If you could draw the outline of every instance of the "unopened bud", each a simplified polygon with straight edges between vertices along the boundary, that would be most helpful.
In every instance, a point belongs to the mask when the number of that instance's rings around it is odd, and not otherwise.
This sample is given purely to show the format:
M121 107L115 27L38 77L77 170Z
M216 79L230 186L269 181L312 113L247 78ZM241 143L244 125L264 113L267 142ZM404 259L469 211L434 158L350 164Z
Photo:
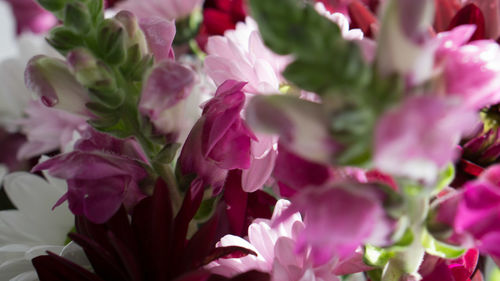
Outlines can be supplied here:
M64 25L78 33L82 34L86 34L90 30L91 26L91 16L87 6L80 2L75 2L66 5L64 13Z
M129 48L133 46L139 46L140 54L143 55L147 52L147 43L144 34L140 28L137 19L134 14L128 11L123 10L116 14L114 18L122 24L126 31L127 38L126 39L126 47Z
M83 43L81 38L71 30L66 27L60 26L52 29L46 40L53 47L60 52L64 53L78 46L81 46Z
M98 42L104 54L106 61L111 64L118 65L122 63L125 60L126 54L125 44L126 34L125 28L123 26L118 20L112 19L106 19L102 24L99 29L98 34Z
M80 85L74 76L72 75L64 61L58 59L40 55L32 58L28 63L25 72L25 81L26 87L38 95L46 106L53 107L77 114L87 116L91 116L85 105L89 100L88 91Z
M69 53L67 57L68 63L77 80L84 86L91 90L91 95L104 105L110 108L117 108L124 102L124 96L117 89L115 78L111 69L104 63L98 60L86 49L80 48Z

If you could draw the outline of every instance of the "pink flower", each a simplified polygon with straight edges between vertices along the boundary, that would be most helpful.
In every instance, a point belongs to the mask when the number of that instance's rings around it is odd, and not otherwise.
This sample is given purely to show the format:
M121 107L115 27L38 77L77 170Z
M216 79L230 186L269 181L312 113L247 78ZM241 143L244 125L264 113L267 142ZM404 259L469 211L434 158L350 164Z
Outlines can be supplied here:
M57 19L49 12L45 10L38 5L35 0L5 0L11 5L15 17L17 22L17 33L19 34L23 32L28 30L34 33L42 33L47 31L51 28L57 24Z
M25 111L27 116L18 121L21 127L21 131L26 135L27 141L20 149L17 154L19 159L26 159L59 149L63 151L66 145L68 145L73 138L73 133L76 131L82 132L88 126L85 119L79 116L57 109L47 108L38 101L32 101L27 107Z
M468 25L456 27L450 32L440 33L437 40L441 43L437 49L435 59L436 63L435 68L442 69L442 78L446 95L452 97L457 97L462 101L464 105L473 109L477 109L500 102L500 46L495 42L491 40L480 40L465 44L473 33L476 27Z
M190 93L195 79L193 72L189 69L171 60L165 60L154 66L144 84L139 105L140 112L151 120L160 133L170 135L172 139L176 139L182 126L182 119L184 108L184 101Z
M157 17L151 17L149 16L140 20L139 25L143 32L149 48L149 50L154 56L156 62L158 62L167 59L174 59L174 52L172 46L173 40L176 34L176 30L175 23L172 21Z
M346 258L353 254L358 247L365 243L382 246L390 242L390 236L394 229L395 221L387 216L382 206L385 195L374 185L358 183L354 181L345 180L321 187L312 188L301 191L292 198L292 204L274 225L288 218L294 213L299 211L305 215L305 229L298 233L296 249L298 253L305 253L310 248L314 264L319 265L326 264L334 257Z
M214 81L218 85L229 79L249 82L245 87L245 92L254 93L275 93L279 91L280 84L283 80L281 73L289 61L288 57L279 56L271 52L264 44L260 35L256 22L247 16L246 23L236 23L236 29L226 31L224 36L213 36L209 38L206 48L208 55L205 60L205 68L207 73Z
M235 169L249 169L251 161L251 139L256 140L256 138L246 125L240 114L245 102L245 94L241 91L245 83L229 80L219 86L215 94L215 97L208 101L204 106L202 115L191 131L182 149L179 161L183 174L189 174L194 173L206 183L214 186L216 190L222 186L224 180L228 170Z
M431 221L431 228L444 229L443 226L453 228L453 232L444 237L439 237L449 242L456 244L460 244L465 247L475 247L480 251L493 257L494 259L499 260L500 256L500 251L498 245L500 241L500 227L498 223L500 219L500 165L493 165L484 171L477 180L467 182L461 190L457 192L452 192L439 199L435 204L436 211Z
M132 140L118 140L108 135L92 131L87 131L87 135L75 144L75 151L54 157L35 166L32 171L48 170L50 175L67 180L68 186L68 192L56 203L55 207L68 200L70 210L76 215L84 215L93 222L102 223L108 220L119 209L122 204L129 210L145 196L139 188L139 181L147 177L147 172L136 162L143 159L143 154L137 150L137 144Z
M457 106L446 100L438 98L422 96L408 98L398 107L385 113L378 122L375 134L375 163L378 169L391 175L408 177L430 183L434 182L440 169L450 162L454 160L457 155L456 147L461 137L474 129L476 117L474 112Z
M129 10L140 18L159 17L171 21L177 19L181 19L186 17L197 8L201 8L202 0L128 0L115 4L117 9Z
M305 228L300 213L293 213L286 219L277 222L280 216L290 208L290 202L282 199L277 202L271 219L257 219L250 226L248 232L248 241L238 236L226 235L217 243L217 247L230 246L238 246L253 250L258 256L249 255L239 258L222 258L207 265L209 271L229 277L235 276L239 273L254 269L271 273L273 281L286 281L313 280L335 281L339 280L336 275L352 273L369 269L369 267L363 264L361 255L357 253L342 261L332 260L325 264L320 266L315 265L310 250L298 254L295 249L299 233Z
M451 260L443 259L435 256L425 255L424 260L419 269L419 273L422 277L422 281L469 281L472 279L478 262L479 254L477 250L473 248L468 250L462 257Z
M456 216L454 222L454 228L456 233L460 235L467 235L473 238L476 246L480 251L488 254L496 258L500 258L500 249L497 244L500 243L500 226L498 222L500 219L500 165L494 165L483 172L478 180L467 183L461 199L458 205Z

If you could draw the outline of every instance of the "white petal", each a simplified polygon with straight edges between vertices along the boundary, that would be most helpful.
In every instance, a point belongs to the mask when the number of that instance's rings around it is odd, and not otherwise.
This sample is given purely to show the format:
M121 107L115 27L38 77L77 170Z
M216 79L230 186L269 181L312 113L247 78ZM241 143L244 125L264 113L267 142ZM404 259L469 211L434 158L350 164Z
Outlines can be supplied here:
M18 275L10 280L11 281L39 281L36 271L29 271Z
M54 231L68 232L73 227L73 217L66 204L60 206L53 211L51 210L53 206L64 193L60 191L58 187L54 187L38 176L24 172L15 172L6 176L4 182L4 187L9 197L13 203L23 215L34 221L43 222L46 228L50 228Z
M48 251L58 254L63 248L63 246L45 245L39 245L41 246L36 246L31 248L26 251L24 255L25 259L30 260L31 260L36 257L47 254L47 250Z
M9 210L5 211L0 211L0 239L8 239L8 244L17 243L30 245L43 244L47 244L62 245L66 238L66 232L62 232L60 229L47 226L44 221L34 221L25 216L20 212L16 210Z
M90 269L91 267L90 263L82 248L74 242L72 240L69 244L64 247L60 253L60 257L61 256L85 268L86 268Z
M0 266L0 280L8 280L26 272L29 272L34 270L34 269L31 262L23 258L12 260L2 263Z

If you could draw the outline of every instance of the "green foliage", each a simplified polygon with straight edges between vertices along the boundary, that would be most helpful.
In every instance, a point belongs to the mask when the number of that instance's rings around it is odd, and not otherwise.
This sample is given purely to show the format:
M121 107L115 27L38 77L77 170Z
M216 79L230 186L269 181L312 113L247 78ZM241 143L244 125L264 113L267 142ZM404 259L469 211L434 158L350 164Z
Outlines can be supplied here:
M259 24L259 28L264 41L274 52L284 55L292 54L296 60L284 71L285 78L306 90L313 91L319 94L324 94L330 91L338 91L342 92L366 85L369 81L371 69L364 61L358 46L354 43L343 39L339 26L317 13L311 5L303 5L301 1L291 0L281 0L279 10L273 1L261 0L252 0L250 4L252 14Z
M421 242L425 249L428 254L444 258L453 259L459 257L465 253L465 249L455 246L444 243L437 240L430 234L426 231L424 231Z
M344 149L335 159L335 164L359 166L369 166L372 156L372 138L377 118L399 99L403 88L400 77L395 76L387 77L379 76L373 65L365 61L358 45L353 41L345 40L342 36L339 26L316 12L313 6L298 0L283 0L279 2L280 8L276 8L276 2L265 0L250 0L252 16L257 20L264 43L273 51L282 55L291 55L294 60L284 71L284 77L290 82L303 89L314 92L322 96L324 106L330 111L331 125L330 130L333 138L342 144Z

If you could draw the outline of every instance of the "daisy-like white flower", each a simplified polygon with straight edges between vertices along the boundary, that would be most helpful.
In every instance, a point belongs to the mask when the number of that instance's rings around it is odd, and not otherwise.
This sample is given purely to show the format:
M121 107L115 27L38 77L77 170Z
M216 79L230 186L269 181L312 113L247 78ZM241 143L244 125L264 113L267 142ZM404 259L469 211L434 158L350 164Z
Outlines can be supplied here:
M63 181L48 177L47 181L38 176L24 172L16 172L6 175L3 179L3 186L9 198L18 210L0 210L0 280L8 280L25 281L38 280L31 262L32 258L43 254L47 251L69 254L71 256L81 256L76 246L72 245L64 250L67 234L72 228L74 224L74 218L66 205L51 211L51 209L57 199L65 193L66 185ZM5 175L7 169L0 167L1 172Z

